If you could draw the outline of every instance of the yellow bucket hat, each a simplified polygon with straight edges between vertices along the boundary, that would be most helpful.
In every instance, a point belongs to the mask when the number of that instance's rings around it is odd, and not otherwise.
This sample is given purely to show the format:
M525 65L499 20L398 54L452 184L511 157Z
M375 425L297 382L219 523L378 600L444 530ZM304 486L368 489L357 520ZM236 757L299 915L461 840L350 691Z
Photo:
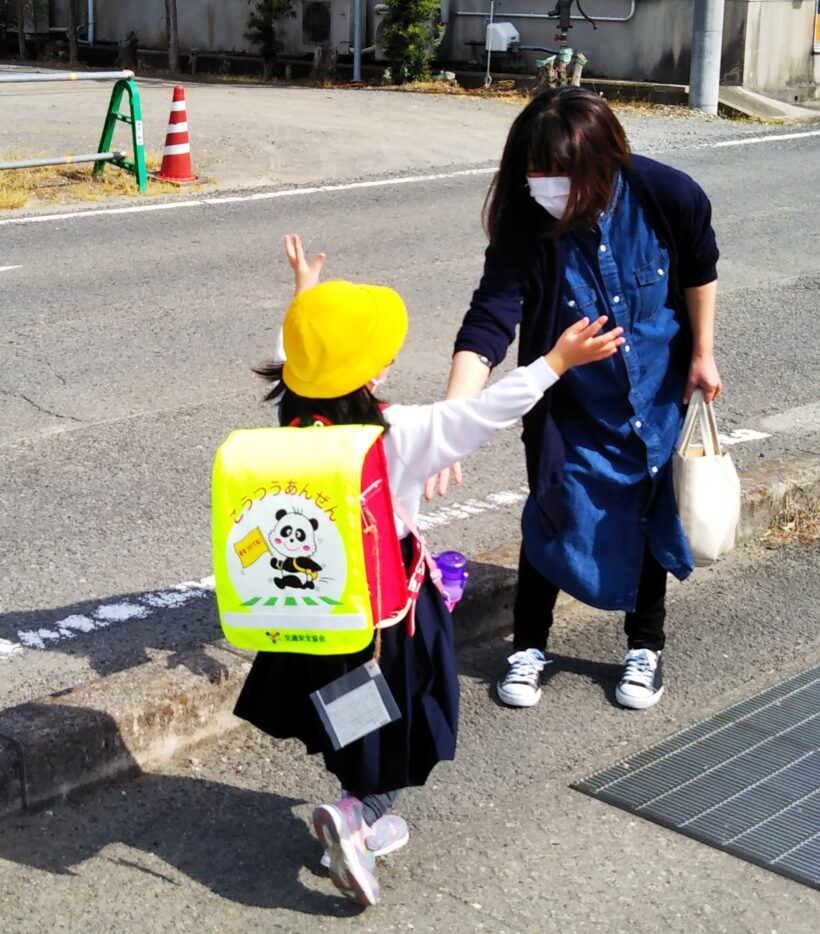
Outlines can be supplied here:
M355 284L344 281L329 281L306 290L294 298L284 318L283 339L286 358L282 380L291 391L308 398L339 398L364 386L394 360L406 336L408 324L406 307L400 295L389 287Z

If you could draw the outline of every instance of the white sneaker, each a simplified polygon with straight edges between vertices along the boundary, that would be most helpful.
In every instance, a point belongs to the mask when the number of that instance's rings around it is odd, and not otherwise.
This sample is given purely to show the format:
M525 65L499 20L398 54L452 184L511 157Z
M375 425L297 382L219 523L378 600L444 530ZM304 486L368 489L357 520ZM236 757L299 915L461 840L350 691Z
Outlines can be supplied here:
M513 653L507 660L509 667L504 679L497 683L497 696L505 705L516 707L529 707L537 704L541 696L541 674L545 666L549 664L541 650L530 648Z
M655 652L649 649L629 649L623 660L623 672L615 694L617 702L622 706L634 709L646 709L655 705L660 699L663 693L661 652Z

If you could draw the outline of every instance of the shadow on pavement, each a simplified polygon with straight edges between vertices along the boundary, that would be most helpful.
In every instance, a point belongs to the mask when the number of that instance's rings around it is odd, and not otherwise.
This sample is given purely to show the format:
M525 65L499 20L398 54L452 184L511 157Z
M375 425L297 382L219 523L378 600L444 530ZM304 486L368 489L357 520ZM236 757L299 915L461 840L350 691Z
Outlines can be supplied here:
M112 596L103 600L88 601L45 610L0 613L0 638L49 654L57 653L86 660L97 674L103 676L151 661L150 649L171 652L168 668L184 662L190 667L191 651L209 644L222 636L213 591L193 590L180 592L176 606L173 601L177 594L132 593ZM214 661L202 653L202 666L213 665ZM208 669L193 671L209 675Z
M185 875L221 897L248 906L264 908L281 907L312 915L351 916L364 910L344 898L312 890L301 882L299 872L303 866L319 868L320 847L303 820L291 813L294 806L305 803L297 799L194 778L144 775L138 781L91 797L83 796L69 806L9 820L0 832L0 858L59 875L72 875L80 864L95 857L138 870L173 885L182 885L176 873ZM139 852L124 853L120 844Z

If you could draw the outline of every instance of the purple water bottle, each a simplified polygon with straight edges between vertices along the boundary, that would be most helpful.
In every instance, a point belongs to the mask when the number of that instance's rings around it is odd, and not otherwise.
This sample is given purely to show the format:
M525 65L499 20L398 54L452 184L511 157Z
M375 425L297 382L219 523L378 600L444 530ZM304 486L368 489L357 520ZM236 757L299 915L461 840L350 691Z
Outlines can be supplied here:
M452 610L459 601L463 595L468 576L467 561L464 555L456 551L445 551L433 557L442 575L441 583L447 595L445 599L448 610Z

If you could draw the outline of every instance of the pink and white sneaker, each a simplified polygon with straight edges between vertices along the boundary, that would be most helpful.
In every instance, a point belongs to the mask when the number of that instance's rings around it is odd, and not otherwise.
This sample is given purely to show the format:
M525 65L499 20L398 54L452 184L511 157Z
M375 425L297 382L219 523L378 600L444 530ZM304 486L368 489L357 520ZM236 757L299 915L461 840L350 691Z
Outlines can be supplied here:
M364 822L361 801L352 797L345 797L332 804L320 805L313 810L313 822L316 835L328 854L330 862L329 868L332 881L342 894L365 906L375 905L379 899L379 887L375 875L375 855L365 846L364 837L367 828Z
M377 858L385 856L405 846L409 840L409 827L402 817L394 815L386 815L376 820L370 827L363 823L363 834L366 848ZM330 866L330 854L325 850L322 855L320 865L327 870Z

